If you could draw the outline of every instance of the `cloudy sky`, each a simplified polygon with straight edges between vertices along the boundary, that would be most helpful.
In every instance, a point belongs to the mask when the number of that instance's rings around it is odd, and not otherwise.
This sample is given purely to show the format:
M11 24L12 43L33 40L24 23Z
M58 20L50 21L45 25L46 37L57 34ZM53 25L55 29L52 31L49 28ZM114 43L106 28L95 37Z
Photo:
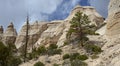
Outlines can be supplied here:
M3 25L4 29L5 28L10 24L8 23L13 22L17 30L19 30L21 27L25 22L26 16L28 12L29 14L31 23L33 21L39 20L37 21L47 21L64 19L68 16L70 12L73 8L75 6L79 4L82 6L94 6L97 10L103 17L107 17L107 8L109 1L110 0L0 0L0 25Z

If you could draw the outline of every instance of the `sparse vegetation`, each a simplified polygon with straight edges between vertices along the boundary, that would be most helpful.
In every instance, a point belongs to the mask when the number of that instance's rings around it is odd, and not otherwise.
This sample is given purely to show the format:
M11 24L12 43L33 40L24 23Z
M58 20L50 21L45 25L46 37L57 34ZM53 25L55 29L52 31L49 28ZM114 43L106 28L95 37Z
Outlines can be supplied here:
M46 66L41 62L40 61L36 63L35 62L34 66Z
M81 54L77 53L73 53L71 54L70 55L70 61L72 61L76 59L77 59L77 57Z
M22 62L20 58L21 57L19 57L14 54L15 48L15 46L14 45L10 45L6 46L1 42L0 43L0 66L9 66L9 65L13 66L17 66Z
M83 61L88 59L87 55L80 55L76 58Z
M45 46L41 46L37 49L37 53L40 55L42 55L46 54L47 48L46 50Z
M49 48L48 46L47 54L50 55L61 54L62 50L61 49L57 49L58 46L55 44L50 44Z
M53 64L53 66L59 66L59 64L55 64L57 63Z
M58 49L56 48L59 47L55 44L50 44L50 47L49 45L48 50Z
M88 66L88 64L80 60L76 59L77 60L71 61L71 66Z
M69 44L68 41L65 41L64 44L64 46Z
M70 58L70 55L69 54L65 54L64 56L63 54L63 60Z
M70 54L67 54L63 55L63 60L68 59L70 59L70 61L73 61L77 59L83 61L88 59L87 55L81 55L78 53L74 53Z
M85 44L85 46L84 47L87 52L93 54L98 54L103 51L101 49L100 47L93 44Z
M92 59L96 59L100 57L95 54L91 56Z
M59 47L55 44L50 44L50 46L46 48L45 46L41 46L37 49L33 49L33 51L32 52L28 54L28 59L30 60L34 58L36 58L41 55L50 55L61 54L62 50L57 48Z

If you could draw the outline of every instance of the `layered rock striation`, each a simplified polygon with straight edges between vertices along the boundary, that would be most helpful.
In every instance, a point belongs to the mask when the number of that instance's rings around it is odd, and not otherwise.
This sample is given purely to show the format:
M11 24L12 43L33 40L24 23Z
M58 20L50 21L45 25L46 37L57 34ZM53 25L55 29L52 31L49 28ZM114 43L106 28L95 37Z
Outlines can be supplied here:
M111 36L111 38L116 35L120 34L120 0L110 0L108 11L108 16L106 21L107 21L106 35L110 38Z

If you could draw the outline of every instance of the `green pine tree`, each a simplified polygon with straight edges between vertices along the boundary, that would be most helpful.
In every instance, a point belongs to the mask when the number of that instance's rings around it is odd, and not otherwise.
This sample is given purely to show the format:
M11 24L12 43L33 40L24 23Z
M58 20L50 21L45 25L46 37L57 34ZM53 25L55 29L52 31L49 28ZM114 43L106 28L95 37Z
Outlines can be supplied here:
M94 31L93 31L91 26L92 26L94 25L90 25L90 22L88 16L80 12L77 12L70 22L71 25L67 35L67 38L70 39L72 34L76 35L78 40L79 40L79 41L82 47L84 43L84 42L88 40L89 39L85 36L92 33L94 33Z

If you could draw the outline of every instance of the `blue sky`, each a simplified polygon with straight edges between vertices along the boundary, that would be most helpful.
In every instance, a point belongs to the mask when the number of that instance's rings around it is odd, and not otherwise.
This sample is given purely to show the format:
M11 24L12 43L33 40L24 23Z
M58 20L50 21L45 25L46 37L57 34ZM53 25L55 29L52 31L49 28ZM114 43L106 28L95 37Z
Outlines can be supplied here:
M0 0L0 25L3 25L5 29L9 23L12 22L14 23L17 30L19 30L25 22L26 17L27 13L28 12L30 16L30 21L36 21L36 20L40 21L44 21L59 20L64 19L68 16L70 12L73 8L74 7L78 4L80 4L82 6L91 6L95 7L100 14L104 17L107 17L107 8L109 1L110 0Z

